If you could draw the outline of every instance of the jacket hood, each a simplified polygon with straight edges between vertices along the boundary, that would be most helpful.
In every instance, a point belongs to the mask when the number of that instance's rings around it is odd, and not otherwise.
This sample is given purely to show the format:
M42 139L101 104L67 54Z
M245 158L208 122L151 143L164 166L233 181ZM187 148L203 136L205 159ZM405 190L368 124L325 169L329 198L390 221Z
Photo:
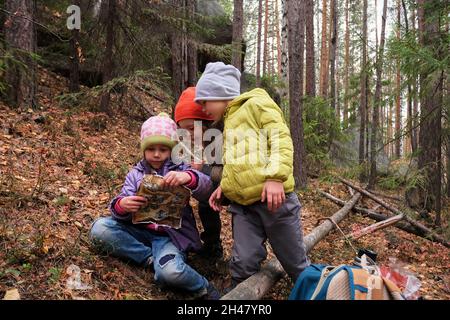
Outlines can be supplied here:
M256 98L257 99L268 100L272 101L272 99L265 89L257 88L250 91L244 93L232 100L226 110L224 117L225 117L232 114L233 113L240 107L248 101L248 100Z

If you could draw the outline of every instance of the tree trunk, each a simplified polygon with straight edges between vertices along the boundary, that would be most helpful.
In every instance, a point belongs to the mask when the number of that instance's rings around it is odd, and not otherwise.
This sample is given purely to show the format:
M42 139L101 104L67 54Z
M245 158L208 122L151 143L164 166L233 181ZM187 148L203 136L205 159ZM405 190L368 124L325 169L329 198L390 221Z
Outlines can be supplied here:
M446 159L447 163L446 164L447 186L446 193L448 198L450 198L450 132L447 131L447 148ZM449 96L450 90L450 70L447 70L445 85L446 91L447 89L447 93L445 96L444 106L447 106L445 111L448 115L450 112L450 94ZM447 19L446 28L446 33L449 34L450 30L450 23ZM447 127L450 127L450 120L448 116L447 119ZM450 50L450 48L447 49Z
M335 53L336 51L335 58L335 103L336 113L338 117L338 122L340 128L341 124L341 101L340 97L341 87L341 79L340 60L340 56L339 51L340 53L339 23L339 6L336 12L336 20L337 18L336 24L337 26L335 40ZM335 1L338 2L338 0Z
M414 72L412 82L412 90L414 94L412 98L413 102L412 117L412 130L411 134L412 142L412 149L413 153L416 153L418 149L418 135L419 131L418 124L418 99L417 88L418 90L417 81L417 72ZM415 10L414 6L411 11L411 29L413 34L415 38L417 33L415 25L416 17Z
M329 61L330 77L330 87L331 106L334 111L339 122L340 120L340 116L336 107L336 76L335 72L336 64L336 56L337 34L337 0L331 0L330 9L330 41L329 45L330 57Z
M403 220L403 215L401 214L399 215L393 216L388 218L384 220L371 225L364 228L351 233L348 237L354 240L358 239L366 235L374 232L388 227L398 223L399 221Z
M315 77L315 58L314 35L314 0L305 0L305 18L306 40L306 75L305 79L306 83L306 96L310 97L314 97L316 92Z
M261 83L261 45L262 25L262 1L264 0L259 0L258 11L258 26L257 43L256 74L256 86L259 87Z
M36 34L35 27L32 21L35 15L36 5L34 0L6 0L5 7L9 13L4 24L4 30L6 45L15 60L27 67L20 66L16 63L7 67L5 77L8 87L6 92L8 103L12 106L19 108L34 108L36 105L35 97L36 89L36 64L32 56L36 50Z
M241 283L226 295L222 297L222 300L258 300L262 298L284 274L284 270L279 262L275 257L266 263L261 269L260 271ZM335 225L331 221L326 220L317 227L309 234L304 238L305 247L307 252L310 252L330 231L334 229ZM345 206L329 218L337 224L347 217L352 208L357 202L361 195L357 192ZM288 2L293 0L287 0Z
M401 155L401 79L400 66L400 62L397 58L396 88L396 112L395 133L396 137L395 146L395 157L398 159ZM397 24L398 22L397 31L397 39L400 40L401 13L400 0L397 0Z
M185 26L183 25L181 30L177 29L172 31L171 38L171 51L172 73L172 88L174 99L176 102L187 85L188 75L189 71L187 65L187 58L188 54L186 34ZM186 4L184 0L172 0L172 4L176 9L177 16L180 18L185 16L187 12L186 8Z
M197 46L193 38L192 33L187 41L187 82L186 87L195 86L197 81L198 61L198 53ZM195 21L196 5L196 0L186 0L186 5L187 15L191 21ZM234 24L233 26L233 37L234 35Z
M321 51L320 74L320 80L319 84L320 94L323 98L327 96L327 85L324 84L327 82L328 70L327 65L328 59L327 36L327 0L322 0L322 22Z
M371 93L369 82L369 77L367 73L366 76L366 90L367 90L366 94L366 98L365 106L366 104L366 109L365 116L366 114L365 129L365 153L364 157L367 163L369 160L369 154L370 150L369 150L370 130L369 132L370 127L370 123L369 121L371 113L371 105L369 104ZM369 169L365 167L365 170Z
M71 32L72 35L70 39L70 47L71 53L69 57L70 71L70 79L69 88L70 92L78 92L80 88L79 85L79 69L81 54L81 50L79 42L79 37L80 29L73 29ZM73 1L74 5L80 6L80 0Z
M367 4L367 0L363 0L363 14L362 49L361 67L360 86L361 90L360 95L360 121L359 144L359 163L361 171L360 177L360 181L365 181L365 144L364 146L365 138L366 112L367 106L367 69L366 71L367 63Z
M232 63L236 68L242 71L242 52L243 30L243 0L234 0L233 28L233 44Z
M390 136L389 137L389 153L391 158L394 158L395 154L395 149L394 151L395 144L392 142L394 138L395 130L394 126L395 124L393 120L394 110L394 102L392 99L390 102L389 109L390 107L389 114L390 114L389 119Z
M269 8L268 1L270 0L265 0L264 27L264 40L263 47L264 45L263 60L263 75L266 75L268 72L268 29L269 23L268 25L269 15Z
M407 90L407 129L408 135L406 135L410 137L410 146L413 153L416 149L413 126L413 117L412 94L412 87L411 83L412 77L411 75L407 75L408 79ZM402 6L404 15L406 36L407 34L408 36L410 32L409 28L408 17L408 13L405 1L406 0L402 0Z
M79 30L74 28L71 32L72 36L70 40L71 54L69 58L70 62L70 81L69 88L70 92L79 92L80 87L79 84L79 72L80 58L81 50L79 42Z
M344 63L345 67L344 72L344 95L343 118L343 127L347 129L348 121L349 99L348 94L349 96L349 67L350 43L349 20L349 0L346 0L345 5L345 50L344 48L345 54Z
M105 84L113 79L114 64L113 55L113 48L115 40L115 32L114 25L115 27L116 5L116 0L108 0L107 10L106 27L106 45L104 55L104 61L102 69L102 83ZM110 92L108 91L101 96L100 110L110 115L111 114L110 101Z
M307 179L305 164L305 155L303 129L303 121L302 117L303 111L303 77L304 39L304 27L305 9L303 1L299 3L295 0L287 0L288 23L289 65L289 90L290 112L290 126L294 149L294 175L296 184L296 188L302 188L306 187Z
M282 42L281 65L281 73L283 81L287 84L288 84L288 68L289 70L288 63L288 30L287 11L287 7L286 0L282 0L282 21L281 38Z
M377 169L376 165L377 165L376 160L378 140L377 139L378 128L379 118L379 109L382 104L382 98L381 94L382 86L382 77L383 61L385 38L386 17L387 9L387 0L384 0L383 6L383 10L381 31L379 49L377 57L376 72L376 85L374 101L373 107L372 118L371 143L371 167L369 181L369 188L373 188L376 182Z
M275 18L276 30L277 50L277 71L278 79L282 79L282 53L281 36L280 32L279 9L279 5L278 0L275 0Z
M424 171L427 179L424 195L427 199L426 208L436 210L436 217L435 224L440 226L441 220L440 214L441 210L441 130L442 104L443 73L431 70L424 70L420 76L421 100L421 116L419 140L419 144L420 152L418 162L419 169ZM442 59L442 53L440 47L435 45L440 42L440 30L439 19L436 18L440 12L440 5L438 0L427 1L419 0L419 6L422 16L418 19L421 23L422 35L421 34L422 45L430 51L437 60Z

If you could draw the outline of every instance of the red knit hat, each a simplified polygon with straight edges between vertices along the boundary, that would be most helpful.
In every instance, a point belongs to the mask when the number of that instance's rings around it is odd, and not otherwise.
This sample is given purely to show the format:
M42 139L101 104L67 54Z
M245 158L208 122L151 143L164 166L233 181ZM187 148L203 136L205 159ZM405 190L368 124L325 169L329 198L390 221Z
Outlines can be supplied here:
M189 87L183 91L181 95L175 108L175 122L177 123L182 120L186 119L213 120L213 118L205 113L202 109L201 105L194 101L195 95L195 87Z

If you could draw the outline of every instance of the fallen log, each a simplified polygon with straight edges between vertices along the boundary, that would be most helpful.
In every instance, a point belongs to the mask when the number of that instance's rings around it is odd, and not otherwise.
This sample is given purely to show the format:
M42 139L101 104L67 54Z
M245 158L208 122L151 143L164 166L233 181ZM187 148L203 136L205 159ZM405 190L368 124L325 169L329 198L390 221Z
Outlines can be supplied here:
M374 220L379 221L384 221L390 217L380 213L379 213L374 210L371 210L361 207L356 206L352 208L353 211L358 212ZM415 234L415 235L423 237L425 236L425 233L421 230L415 228L407 222L403 221L398 221L394 226L409 233ZM346 202L328 193L319 190L319 193L330 200L342 206L345 205Z
M404 218L403 215L395 215L397 216L389 217L390 218L384 220L368 226L360 230L354 232L349 235L349 237L355 240L361 237L392 225L396 223Z
M284 271L279 261L275 258L268 261L261 269L260 271L238 285L227 294L222 297L222 300L256 300L261 299L276 282L284 275ZM316 244L324 238L335 226L331 221L326 220L308 234L304 239L305 246L307 252L310 252ZM336 224L342 221L349 213L361 197L361 193L356 193L344 206L330 217Z
M450 242L445 239L424 225L420 223L409 217L399 210L391 206L382 200L378 198L366 190L340 177L337 177L340 181L347 185L351 187L356 191L368 197L378 203L386 209L398 215L402 214L405 220L416 228L423 230L426 234L426 237L434 240L442 244L447 247L450 247Z
M376 196L377 196L393 200L397 201L404 202L404 198L403 200L402 198L390 195L388 195L378 192L371 190L367 190L367 191Z

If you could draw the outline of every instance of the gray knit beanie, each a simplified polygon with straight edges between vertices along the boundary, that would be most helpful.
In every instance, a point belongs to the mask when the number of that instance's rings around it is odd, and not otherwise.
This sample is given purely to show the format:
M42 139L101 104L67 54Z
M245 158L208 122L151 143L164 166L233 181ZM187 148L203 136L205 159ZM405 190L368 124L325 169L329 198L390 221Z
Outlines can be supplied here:
M196 94L195 101L220 100L232 100L240 95L240 80L241 74L238 69L231 65L226 65L222 62L215 62L207 64L204 72L198 81L196 87Z

